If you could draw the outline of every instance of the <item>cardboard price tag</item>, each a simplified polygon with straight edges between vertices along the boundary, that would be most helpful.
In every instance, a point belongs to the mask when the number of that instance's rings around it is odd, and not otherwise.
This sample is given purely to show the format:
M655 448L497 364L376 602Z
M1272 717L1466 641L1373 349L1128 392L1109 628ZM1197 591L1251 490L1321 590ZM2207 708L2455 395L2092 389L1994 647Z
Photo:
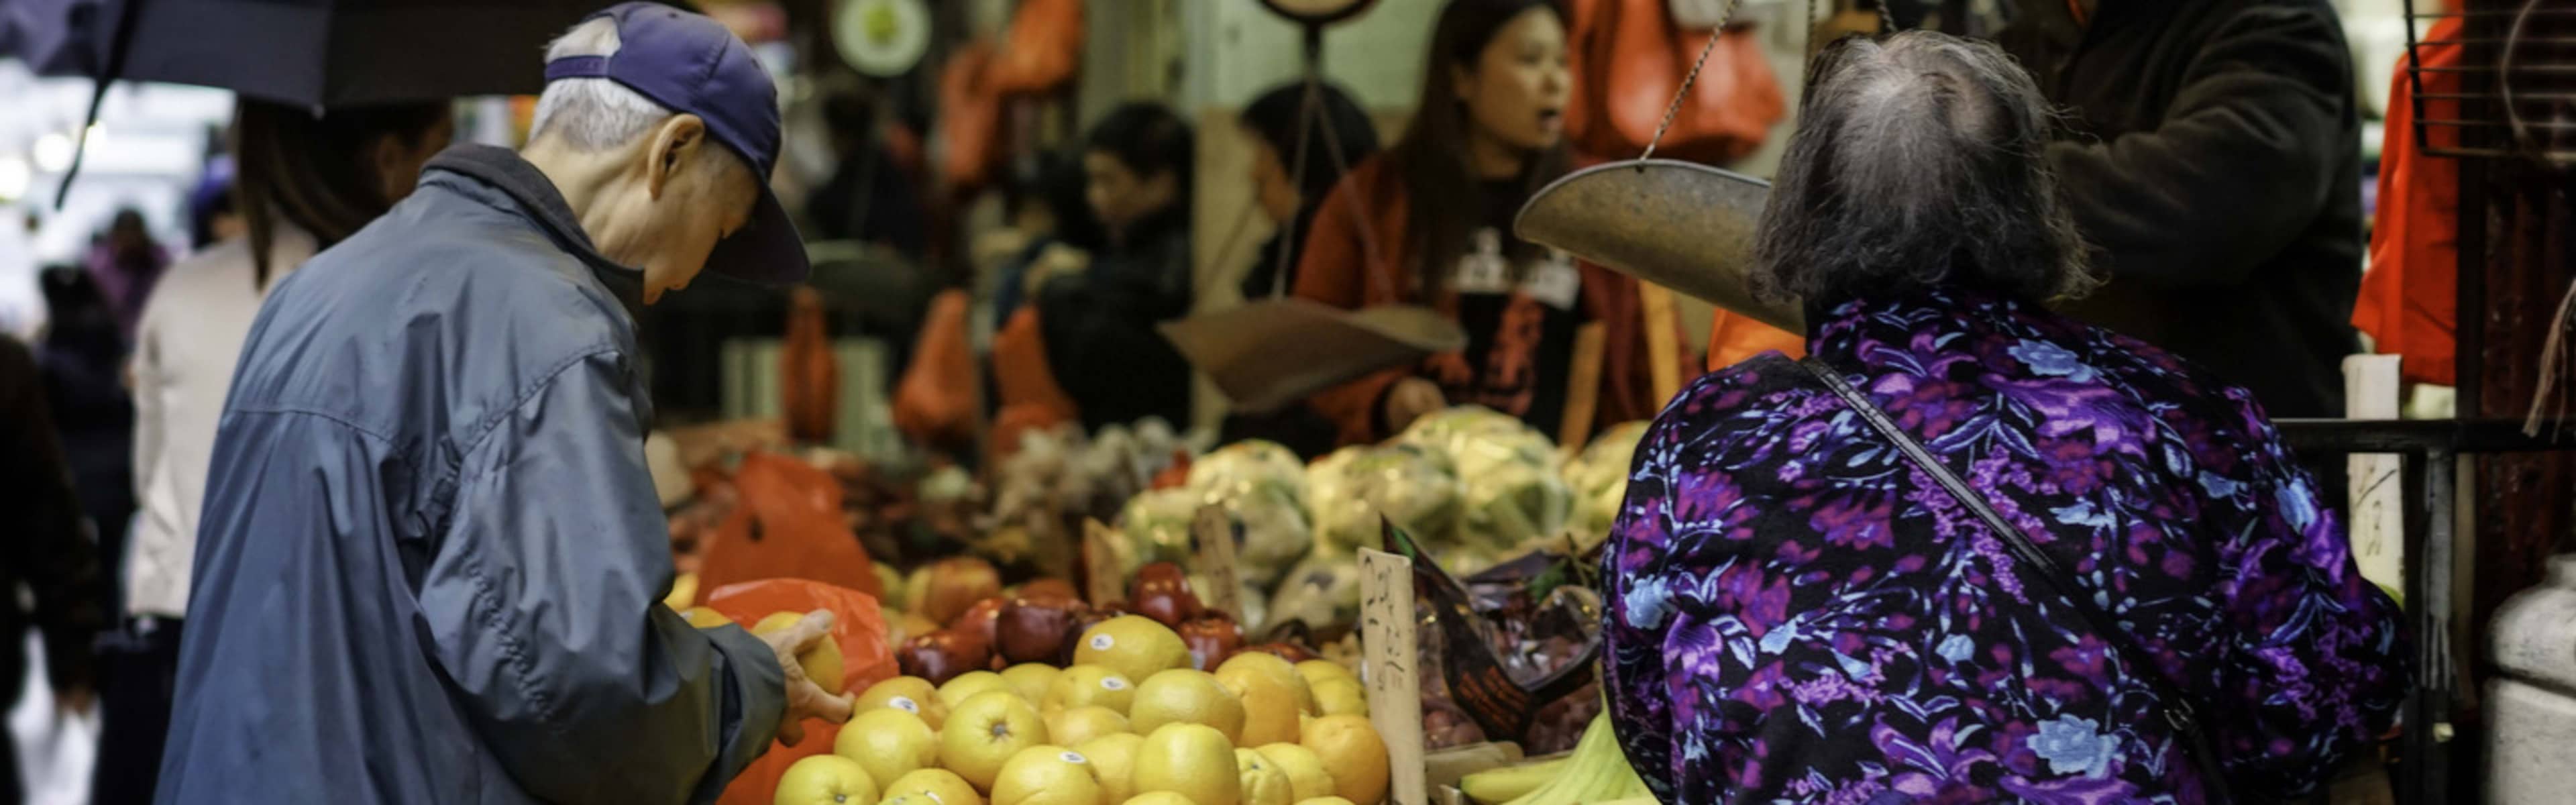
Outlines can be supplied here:
M1421 694L1417 676L1419 655L1412 566L1409 558L1369 548L1360 548L1362 609L1360 622L1363 659L1362 675L1367 689L1371 720L1389 750L1390 796L1399 805L1426 805L1428 799Z
M1121 564L1111 541L1120 538L1113 530L1096 519L1086 519L1081 544L1084 558L1087 596L1092 606L1103 606L1123 600L1124 594Z
M1231 518L1220 506L1207 505L1199 508L1193 520L1194 569L1213 589L1195 591L1207 605L1225 613L1248 630L1257 625L1244 623L1239 570L1236 564L1235 527Z

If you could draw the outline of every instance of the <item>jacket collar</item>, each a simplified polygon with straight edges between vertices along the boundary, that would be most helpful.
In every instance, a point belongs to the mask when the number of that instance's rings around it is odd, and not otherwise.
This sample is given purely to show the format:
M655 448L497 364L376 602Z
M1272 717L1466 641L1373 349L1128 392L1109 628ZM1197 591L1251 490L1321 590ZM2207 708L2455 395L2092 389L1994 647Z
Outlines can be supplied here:
M451 146L424 164L424 174L444 171L462 176L499 191L516 204L493 205L524 217L562 249L588 266L596 278L632 312L641 304L642 270L623 265L599 252L562 195L549 178L512 149L472 143Z

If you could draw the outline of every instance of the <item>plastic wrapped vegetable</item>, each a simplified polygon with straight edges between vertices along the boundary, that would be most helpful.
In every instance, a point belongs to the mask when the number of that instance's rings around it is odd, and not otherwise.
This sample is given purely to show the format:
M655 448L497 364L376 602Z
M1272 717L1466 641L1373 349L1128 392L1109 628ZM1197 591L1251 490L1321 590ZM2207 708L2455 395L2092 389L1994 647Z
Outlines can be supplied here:
M1190 558L1191 530L1198 503L1196 495L1185 489L1168 489L1145 492L1131 499L1119 518L1125 544L1113 546L1119 554L1122 578L1130 576L1148 562L1171 561L1186 565Z
M1463 496L1459 526L1453 540L1440 533L1414 529L1443 559L1457 567L1480 566L1534 547L1533 542L1558 536L1571 517L1572 493L1554 469L1556 451L1551 441L1516 418L1480 407L1466 406L1424 416L1402 434L1397 442L1435 452L1445 459L1459 480Z
M1313 535L1302 497L1303 468L1292 452L1272 442L1248 441L1223 447L1199 459L1190 469L1189 487L1202 503L1222 507L1242 528L1236 552L1243 580L1266 592L1312 545Z
M1204 489L1269 481L1302 486L1306 469L1293 451L1277 443L1261 440L1245 440L1221 447L1197 459L1190 469L1189 486Z
M1556 460L1556 448L1548 437L1514 417L1479 406L1462 406L1426 415L1407 428L1396 440L1400 443L1417 445L1440 452L1455 466L1463 470L1470 465L1491 462L1518 461L1552 467Z
M1499 556L1509 556L1538 546L1539 541L1553 539L1566 527L1572 511L1572 495L1568 486L1549 465L1515 460L1460 464L1460 479L1464 492L1459 540L1460 546L1481 549Z
M1254 621L1263 624L1254 634L1265 636L1272 634L1272 630L1289 621L1302 622L1316 641L1326 641L1351 629L1359 618L1361 577L1357 560L1349 555L1329 555L1319 552L1299 563L1286 574L1268 603L1266 619Z
M1309 501L1317 519L1318 545L1330 545L1329 553L1348 558L1357 547L1379 544L1380 516L1439 545L1447 546L1458 527L1462 499L1458 481L1445 460L1436 453L1409 443L1374 449L1344 464L1338 497Z
M1563 474L1575 498L1573 518L1569 528L1575 536L1577 551L1587 552L1605 540L1623 503L1625 489L1635 450L1650 423L1639 421L1619 425L1601 434L1564 468Z

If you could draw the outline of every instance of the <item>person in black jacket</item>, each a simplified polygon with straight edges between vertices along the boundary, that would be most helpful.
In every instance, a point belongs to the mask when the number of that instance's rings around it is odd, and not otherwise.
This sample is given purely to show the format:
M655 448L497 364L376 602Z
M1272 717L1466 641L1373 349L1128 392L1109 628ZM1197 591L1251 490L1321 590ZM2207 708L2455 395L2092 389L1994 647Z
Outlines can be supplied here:
M83 526L85 518L73 494L62 452L55 439L39 371L30 350L12 338L0 335L0 513L9 527L0 530L0 639L0 708L4 713L15 704L26 667L22 636L31 624L41 632L49 683L63 709L86 709L92 689L92 638L107 622L97 547ZM0 742L0 801L16 801L21 789L14 752ZM33 594L33 610L21 610L19 591L22 585Z
M1028 272L1051 374L1076 405L1082 424L1090 430L1156 416L1181 427L1188 424L1191 405L1191 369L1155 325L1187 315L1194 301L1189 217L1193 136L1186 123L1163 104L1137 102L1114 109L1087 134L1083 159L1089 206L1108 235L1107 247L1089 258L1087 268L1062 259L1041 258Z
M2168 349L2250 389L2271 415L2282 417L2342 416L2340 361L2359 347L2348 321L2358 290L2362 257L2358 123L2351 68L2338 17L2328 0L2030 0L1997 40L2028 69L2049 99L2067 110L2064 133L2047 151L2082 233L2111 279L2107 287L2068 309L2080 317Z

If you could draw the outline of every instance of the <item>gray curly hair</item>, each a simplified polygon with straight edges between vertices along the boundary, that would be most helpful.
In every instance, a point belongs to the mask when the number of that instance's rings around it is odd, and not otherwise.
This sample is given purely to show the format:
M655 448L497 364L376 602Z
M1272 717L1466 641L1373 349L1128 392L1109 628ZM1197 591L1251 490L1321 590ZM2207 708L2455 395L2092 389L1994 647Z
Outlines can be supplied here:
M1816 299L1867 292L1896 292L1932 285L1976 285L2040 300L2080 295L2099 283L2043 153L2054 121L2049 106L2028 73L1993 45L1927 31L1907 31L1879 41L1853 36L1829 45L1812 59L1800 117L1761 219L1753 277L1759 292Z

